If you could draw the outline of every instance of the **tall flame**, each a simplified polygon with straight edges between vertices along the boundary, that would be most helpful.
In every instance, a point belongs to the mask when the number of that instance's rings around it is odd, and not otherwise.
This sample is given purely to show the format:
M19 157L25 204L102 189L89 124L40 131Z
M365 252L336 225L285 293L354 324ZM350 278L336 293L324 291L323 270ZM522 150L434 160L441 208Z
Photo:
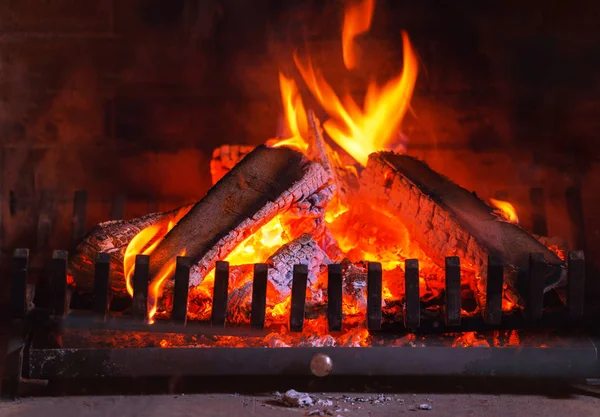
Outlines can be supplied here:
M356 67L357 63L357 46L355 43L355 38L360 35L367 32L370 28L375 4L375 0L361 0L360 2L349 5L345 10L344 17L344 22L342 32L342 38L343 58L346 68L350 70Z
M296 148L302 152L308 151L308 145L303 138L306 137L308 129L307 115L300 95L296 84L294 80L286 77L280 72L279 79L280 89L285 121L286 129L290 136L282 140L278 139L273 141L269 145L276 147L284 146Z
M518 224L519 220L516 210L513 205L509 202L490 198L489 200L492 205L499 210L500 213L505 219L511 223Z
M389 149L397 135L399 127L410 103L418 71L417 59L406 33L402 32L404 61L402 73L389 81L382 88L373 82L368 85L363 110L351 96L347 94L342 101L323 76L319 70L314 68L310 59L304 65L296 54L294 57L296 64L304 80L312 93L331 118L323 126L325 130L332 139L362 165L366 166L368 155L376 151Z

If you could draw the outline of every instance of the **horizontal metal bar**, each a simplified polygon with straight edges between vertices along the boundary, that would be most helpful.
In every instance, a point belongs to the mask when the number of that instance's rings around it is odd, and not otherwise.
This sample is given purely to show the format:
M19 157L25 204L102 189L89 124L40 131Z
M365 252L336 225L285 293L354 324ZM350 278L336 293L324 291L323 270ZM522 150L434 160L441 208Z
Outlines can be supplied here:
M432 345L415 347L375 347L353 348L340 347L300 348L127 348L105 349L31 349L29 360L29 373L31 378L49 379L54 378L143 377L162 376L207 376L211 375L230 376L269 375L304 376L311 375L310 367L311 359L317 354L324 354L330 357L333 363L332 375L430 376L518 376L541 377L599 377L596 347L591 339L577 338L560 345L544 347L453 347Z
M85 311L74 311L59 323L62 331L73 329L84 329L98 331L150 332L151 333L173 333L191 335L208 336L264 337L272 331L268 329L252 329L248 326L244 327L212 327L210 322L203 322L187 321L186 324L176 322L169 320L164 320L158 319L151 325L146 322L140 322L135 320L130 317L110 317L104 322L94 322L92 315Z

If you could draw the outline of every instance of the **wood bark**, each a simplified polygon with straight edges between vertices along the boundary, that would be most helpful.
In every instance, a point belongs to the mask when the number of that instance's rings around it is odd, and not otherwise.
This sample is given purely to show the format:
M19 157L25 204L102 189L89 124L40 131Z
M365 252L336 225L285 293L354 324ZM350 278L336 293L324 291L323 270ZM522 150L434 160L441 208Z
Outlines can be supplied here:
M476 292L480 305L484 301L488 254L495 253L502 257L505 268L505 296L520 305L525 305L521 294L526 287L529 253L542 253L547 264L546 291L564 282L566 272L564 262L527 232L518 226L502 220L494 214L494 210L470 192L429 168L425 163L409 156L385 152L370 155L367 167L361 178L363 191L373 205L388 211L399 218L406 226L412 238L420 245L422 250L439 265L443 265L446 256L460 256L462 268L473 270L480 279L476 279Z
M329 176L320 164L310 162L300 153L287 148L268 148L261 145L249 154L212 188L202 200L195 204L158 245L150 256L150 278L156 277L163 266L182 253L195 259L201 276L213 268L216 261L225 258L238 244L252 234L278 214L287 210L315 194L322 188L328 186Z
M69 255L69 273L73 278L78 289L90 292L93 288L94 265L98 253L108 253L110 257L110 284L112 292L117 294L126 295L126 290L123 269L123 260L128 243L142 230L160 222L167 222L183 212L188 210L193 206L189 205L169 212L148 214L142 217L127 221L123 220L108 221L99 224L86 235L77 246L75 252Z

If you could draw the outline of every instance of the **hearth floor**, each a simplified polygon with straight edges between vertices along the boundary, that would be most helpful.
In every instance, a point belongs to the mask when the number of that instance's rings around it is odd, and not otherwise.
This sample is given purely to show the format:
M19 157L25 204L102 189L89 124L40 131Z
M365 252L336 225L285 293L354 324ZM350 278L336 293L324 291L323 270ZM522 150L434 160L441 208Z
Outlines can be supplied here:
M51 417L80 416L142 416L146 417L179 416L225 416L230 417L245 416L278 417L307 415L325 407L287 408L271 404L274 395L254 396L227 394L197 394L191 395L111 396L91 396L48 398L31 398L10 402L0 403L0 416L36 417L43 416ZM555 397L546 395L488 394L386 394L389 400L379 403L372 403L373 394L346 393L350 397L366 398L366 402L357 401L353 402L334 400L344 394L328 394L315 395L323 400L333 396L335 407L326 407L335 416L354 417L411 415L423 413L428 416L500 416L504 417L517 416L563 416L580 415L595 416L599 415L600 399L589 396L569 395ZM422 403L431 406L431 410L419 410Z

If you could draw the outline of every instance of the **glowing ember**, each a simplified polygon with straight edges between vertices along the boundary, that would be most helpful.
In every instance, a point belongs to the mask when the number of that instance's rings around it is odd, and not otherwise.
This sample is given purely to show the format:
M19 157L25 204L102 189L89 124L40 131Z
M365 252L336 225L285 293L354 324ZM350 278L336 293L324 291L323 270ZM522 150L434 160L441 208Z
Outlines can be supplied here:
M357 63L357 46L354 41L356 37L368 31L370 27L375 4L375 0L366 0L350 5L346 8L344 16L344 23L342 33L342 42L344 63L347 69L352 69L356 67Z
M281 330L266 337L262 340L271 346L288 346L305 342L315 345L367 346L370 342L369 332L363 326L366 306L365 295L366 261L381 262L383 269L383 298L386 311L391 315L397 314L404 296L404 260L419 258L420 274L419 283L422 300L432 299L443 294L444 283L441 271L411 239L405 226L391 214L380 208L367 204L354 194L338 192L329 202L324 215L316 222L327 231L319 238L311 235L333 262L346 261L354 274L356 287L343 294L342 307L346 323L353 326L337 337L329 335L326 316L318 311L306 319L302 336L286 334L291 302L290 296L277 294L270 280L267 290L266 325L281 325ZM376 151L394 149L402 120L408 108L418 73L417 59L407 34L402 31L403 51L403 67L401 72L382 86L370 82L362 107L348 94L340 98L310 58L302 59L295 54L294 60L308 89L330 118L322 125L328 136L364 167L369 154ZM266 262L282 247L304 233L303 219L290 211L279 214L235 247L224 259L233 267L240 267L230 276L230 294L237 290L244 303L252 296L242 291L252 281L251 264ZM296 82L280 73L279 81L286 133L266 143L273 147L285 146L294 148L310 156L307 113ZM359 58L355 39L370 29L375 0L361 0L350 5L345 11L342 38L344 64L349 71L357 66ZM136 254L151 254L163 238L188 211L184 209L169 220L144 229L129 243L124 258L124 270L128 293L133 296L132 279ZM200 285L190 289L190 318L205 320L211 316L214 281L214 269L206 274ZM149 286L149 316L151 321L157 311L157 305L166 281L174 272L175 260L166 264ZM322 303L326 301L327 275L324 267L307 290L307 298ZM324 151L330 161L358 177L354 161L342 163L339 155L329 148ZM511 222L519 222L516 213L510 203L491 200ZM468 332L455 342L457 346L471 346L486 343ZM215 344L225 346L248 345L243 338L223 337ZM248 316L235 315L234 323L248 323ZM514 308L512 304L505 300L504 309ZM463 265L467 280L470 265ZM309 219L312 225L311 234L316 229L314 219ZM170 344L163 339L161 346Z
M506 201L499 200L491 198L489 200L492 205L499 210L500 215L511 223L518 224L519 220L516 210L512 204Z

